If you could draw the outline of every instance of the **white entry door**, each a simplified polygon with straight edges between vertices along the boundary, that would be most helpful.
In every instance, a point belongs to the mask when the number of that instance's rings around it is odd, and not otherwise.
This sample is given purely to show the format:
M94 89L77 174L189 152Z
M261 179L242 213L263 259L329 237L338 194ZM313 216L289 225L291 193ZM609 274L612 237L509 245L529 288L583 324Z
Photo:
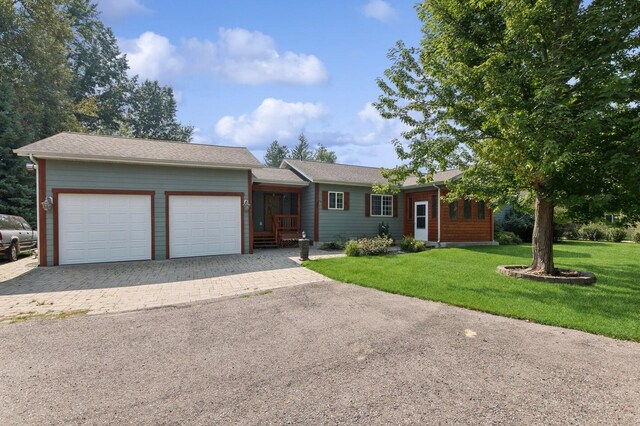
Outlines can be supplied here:
M171 195L169 199L169 234L170 258L231 254L241 254L241 202L239 196L211 196Z
M108 262L151 259L151 195L91 194L61 193L58 198L58 227L59 261L60 265L71 264Z
M428 241L428 201L415 202L414 213L414 233L415 239L423 241Z

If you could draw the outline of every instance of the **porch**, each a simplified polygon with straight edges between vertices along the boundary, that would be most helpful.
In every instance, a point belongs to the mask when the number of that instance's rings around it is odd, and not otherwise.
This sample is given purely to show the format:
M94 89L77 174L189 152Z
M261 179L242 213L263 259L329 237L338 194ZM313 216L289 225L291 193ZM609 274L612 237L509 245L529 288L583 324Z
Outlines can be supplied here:
M253 248L270 248L290 246L294 246L301 237L300 223L301 199L301 188L281 186L269 186L254 184L252 196L253 203L252 214L253 227L254 231Z

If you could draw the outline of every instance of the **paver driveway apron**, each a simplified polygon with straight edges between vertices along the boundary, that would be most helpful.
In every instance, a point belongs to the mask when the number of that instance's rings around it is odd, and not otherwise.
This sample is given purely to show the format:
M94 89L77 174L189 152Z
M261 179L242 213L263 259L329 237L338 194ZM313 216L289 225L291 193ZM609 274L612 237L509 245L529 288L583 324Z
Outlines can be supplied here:
M8 264L0 264L0 321L9 321L18 315L89 309L89 314L126 311L184 303L321 281L329 281L326 277L302 267L293 260L296 256L296 250L264 250L252 255L231 255L165 260L36 268L36 259L27 258Z

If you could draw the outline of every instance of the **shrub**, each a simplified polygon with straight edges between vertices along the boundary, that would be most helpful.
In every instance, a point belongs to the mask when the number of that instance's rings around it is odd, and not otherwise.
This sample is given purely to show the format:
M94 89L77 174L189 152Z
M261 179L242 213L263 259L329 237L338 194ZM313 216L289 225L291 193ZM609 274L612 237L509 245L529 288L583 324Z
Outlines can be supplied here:
M623 241L626 237L626 231L620 228L612 228L609 230L608 239L611 241L615 242L619 242Z
M566 239L571 240L578 240L580 239L579 230L579 225L574 223L568 223L564 225L564 228L562 236Z
M344 236L340 235L333 241L331 241L323 243L320 247L320 249L327 250L341 250L345 249L345 247L348 241Z
M585 225L580 228L578 232L581 240L585 240L592 241L601 241L606 239L607 233L606 229L602 226L594 224L588 224L590 225Z
M345 254L348 256L366 256L386 254L393 241L392 239L384 236L377 236L373 238L361 238L357 240L352 240L348 242L345 248Z
M378 226L378 236L385 237L390 237L390 229L389 224L385 223L386 222L381 222Z
M633 241L636 243L640 243L640 232L636 232L633 237Z
M504 214L500 217L496 217L495 225L497 230L509 232L516 234L521 240L531 242L534 224L534 219L532 214L515 210L513 207L507 207Z
M523 242L521 238L513 232L501 231L497 231L494 238L496 242L500 245L515 245L520 244Z
M346 256L353 257L357 257L361 255L360 248L359 250L358 242L355 240L349 240L345 246L345 252Z
M417 240L411 236L404 236L400 242L399 245L402 250L406 252L418 252L425 251L426 247L423 241Z

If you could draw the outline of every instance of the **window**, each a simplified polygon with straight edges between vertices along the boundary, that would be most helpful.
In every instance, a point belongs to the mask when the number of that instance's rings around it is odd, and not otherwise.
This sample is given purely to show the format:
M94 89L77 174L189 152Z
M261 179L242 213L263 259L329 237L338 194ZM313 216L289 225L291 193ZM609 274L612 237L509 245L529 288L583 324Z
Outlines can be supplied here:
M435 195L432 196L431 205L431 215L432 219L437 219L438 213L438 197Z
M342 192L335 192L329 191L328 195L329 201L329 209L332 210L343 210L344 208L344 193Z
M485 219L485 202L483 201L478 201L477 204L477 217L480 221L481 220Z
M469 220L472 219L472 212L471 201L469 200L464 200L463 210L464 214L464 218L465 220Z
M390 217L393 216L393 195L383 195L371 194L371 216L386 216Z
M456 220L457 218L457 202L454 202L449 204L449 216L451 220Z

